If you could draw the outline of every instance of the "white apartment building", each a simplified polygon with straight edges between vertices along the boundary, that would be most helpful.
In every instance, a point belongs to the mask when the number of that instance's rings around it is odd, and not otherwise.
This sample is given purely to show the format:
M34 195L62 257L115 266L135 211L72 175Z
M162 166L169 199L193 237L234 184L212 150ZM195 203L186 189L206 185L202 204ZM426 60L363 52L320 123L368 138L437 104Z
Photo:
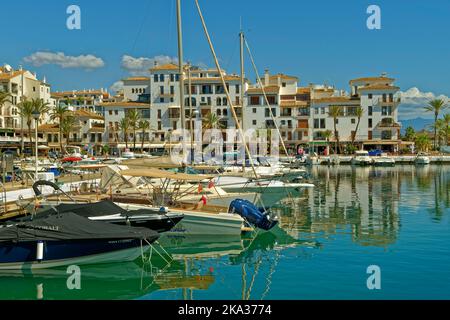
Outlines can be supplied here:
M79 110L83 110L91 112L101 112L101 110L97 107L111 98L109 93L103 88L99 89L87 89L78 91L74 90L73 91L53 92L52 96L58 104L64 104L68 106L70 110L74 111Z
M123 100L126 101L145 103L150 103L150 78L142 76L143 77L133 77L127 78L122 80L123 84L123 96L124 96Z
M6 92L11 95L11 99L0 109L0 149L19 149L21 142L21 129L23 123L24 131L24 143L26 147L28 144L26 120L23 121L19 115L17 106L25 99L41 99L52 107L55 107L55 101L51 96L51 87L47 82L44 76L43 80L38 79L36 74L20 68L17 71L7 64L0 68L0 91ZM42 117L41 123L49 122L49 113ZM34 129L35 125L33 120L32 127ZM44 142L44 139L40 139L39 142Z

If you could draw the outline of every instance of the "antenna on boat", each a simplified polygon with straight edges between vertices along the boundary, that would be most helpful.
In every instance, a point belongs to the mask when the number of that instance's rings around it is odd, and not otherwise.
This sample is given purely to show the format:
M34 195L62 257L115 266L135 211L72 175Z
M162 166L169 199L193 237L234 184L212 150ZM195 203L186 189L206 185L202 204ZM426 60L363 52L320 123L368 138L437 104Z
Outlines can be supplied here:
M244 76L245 78L244 59L244 35L242 27L242 17L240 17L240 31L239 35L240 39L240 65L241 87L240 96L241 112L241 116L242 126L245 126L244 119L244 97L245 83ZM244 157L242 165L242 169L244 175L245 174L246 162Z
M218 71L225 93L230 104L232 115L236 124L239 133L242 138L246 153L248 155L253 172L256 179L258 176L254 164L249 148L246 143L245 138L241 124L237 116L233 102L225 81L223 73L222 74L220 64L219 62L206 25L198 0L195 1L198 11L208 43L209 43L210 49L214 59L216 67Z
M272 111L272 108L269 101L263 84L261 79L257 68L251 51L247 41L247 39L244 39L247 50L254 69L255 73L256 74L258 83L260 83L265 102L269 110L271 118L273 122L276 129L277 133L280 138L281 143L284 151L287 157L289 157L289 155L282 136L278 125L274 115Z

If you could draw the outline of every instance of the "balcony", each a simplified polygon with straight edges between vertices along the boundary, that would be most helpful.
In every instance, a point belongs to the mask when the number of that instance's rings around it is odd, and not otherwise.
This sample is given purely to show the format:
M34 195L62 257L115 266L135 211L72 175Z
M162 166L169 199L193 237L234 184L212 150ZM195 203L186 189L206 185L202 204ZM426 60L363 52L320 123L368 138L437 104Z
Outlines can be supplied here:
M380 98L376 100L375 101L373 104L379 106L398 106L401 102L401 98L399 97L392 99L387 98L387 99Z
M401 128L401 124L400 123L396 123L392 118L384 118L378 123L376 127L380 129L399 129Z

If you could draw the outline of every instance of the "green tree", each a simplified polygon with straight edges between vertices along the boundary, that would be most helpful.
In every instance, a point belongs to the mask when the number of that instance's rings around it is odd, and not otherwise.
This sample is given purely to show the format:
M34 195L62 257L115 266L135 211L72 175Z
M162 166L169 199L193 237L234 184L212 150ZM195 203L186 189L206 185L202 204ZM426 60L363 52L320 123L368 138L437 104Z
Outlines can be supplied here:
M337 129L338 117L340 117L342 113L341 108L340 106L330 106L329 109L328 115L333 118L334 130L334 134L336 142L335 143L335 154L339 154L338 149L340 150L340 142L339 133Z
M124 117L126 118L122 118L119 123L119 127L120 131L122 131L124 137L124 141L126 145L127 150L128 148L128 138L130 127L130 121L128 117Z
M434 149L438 148L437 147L438 130L437 124L440 113L447 108L447 106L446 102L442 99L433 99L435 100L431 100L425 108L426 111L435 113L434 114L435 119L434 134Z
M221 119L214 113L209 112L206 117L205 121L203 123L203 129L222 129L225 127L220 121Z
M76 123L76 121L75 117L70 114L64 116L61 121L60 123L60 127L62 134L66 136L66 145L69 145L70 134L73 132L73 129ZM61 136L61 141L63 138L63 136Z
M140 112L136 109L133 109L129 111L126 116L128 118L129 124L129 128L132 130L133 134L133 149L136 149L136 130L137 132L139 122L141 118L141 116Z
M145 120L142 120L138 122L138 129L141 130L142 137L141 146L141 153L143 153L145 140L145 136L146 132L150 130L150 125L149 121Z
M445 114L442 120L443 120L444 125L444 129L446 141L446 145L449 146L450 132L450 113L446 113L448 114Z
M424 152L428 151L431 146L430 138L429 137L427 133L423 133L416 136L415 143L418 151L420 152Z
M59 125L59 133L60 149L63 154L65 152L63 145L62 131L61 124L63 120L70 112L67 106L62 104L58 104L52 111L50 117L51 121L57 121Z
M364 111L362 107L358 106L355 111L355 115L357 116L357 122L355 130L351 137L351 142L352 146L354 146L356 138L360 124L362 116L364 115Z
M416 133L413 127L410 126L406 128L405 135L405 140L410 142L414 141L416 137Z

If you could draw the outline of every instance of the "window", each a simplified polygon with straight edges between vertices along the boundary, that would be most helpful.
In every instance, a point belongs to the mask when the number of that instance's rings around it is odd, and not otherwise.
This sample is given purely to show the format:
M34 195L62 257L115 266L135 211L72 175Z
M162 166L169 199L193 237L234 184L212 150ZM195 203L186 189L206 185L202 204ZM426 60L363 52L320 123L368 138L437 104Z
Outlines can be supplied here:
M319 119L314 119L314 129L319 129L320 125Z
M373 127L373 121L370 117L368 120L368 127L371 128Z
M222 100L219 96L216 100L216 104L217 106L221 106L222 104Z
M253 120L252 123L252 125L257 126L257 120Z
M369 93L368 95L368 99L373 99L373 94Z
M118 110L115 110L114 112L116 116L119 114Z
M222 115L222 113L221 109L217 109L217 115L220 116Z
M260 105L260 100L259 96L251 96L250 100L250 104L253 105Z
M132 91L132 95L133 94L135 93L135 89L133 87L131 91Z
M228 110L227 109L223 109L223 116L228 116Z
M161 119L162 111L163 110L159 109L157 111L157 115L158 119Z
M161 73L159 80L160 82L164 82L164 78L165 78L163 73L162 75Z
M154 82L158 82L158 76L156 73L154 76Z
M326 124L325 119L320 119L320 127L321 129L325 129L326 128Z
M170 81L173 82L174 82L175 78L174 74L170 74Z
M165 101L165 99L164 98L160 98L159 102L162 103L166 102Z
M173 103L174 102L174 98L172 98L174 97L170 98L170 102Z
M163 95L164 95L164 86L160 86L160 94Z
M354 124L356 123L356 119L351 119L351 123Z
M389 95L389 100L390 102L394 102L394 97L392 93L390 94Z
M267 99L268 97L268 101L270 105L272 105L276 104L276 97L274 96L268 96Z
M368 115L371 116L373 115L373 108L374 107L370 106L368 108Z
M240 93L240 85L235 85L235 89L237 95L238 94Z
M179 74L176 74L175 77L175 78L178 83L179 79Z
M252 108L252 111L255 115L257 113L257 109L256 108Z
M392 107L390 106L383 106L382 109L382 116L388 116L392 115Z
M385 94L384 93L382 97L383 101L383 102L387 102L387 95Z
M325 114L325 108L323 107L319 110L321 110L321 114Z
M228 101L227 98L223 98L223 104L224 106L228 105Z
M36 87L33 87L33 92L36 92Z
M174 92L174 86L170 86L170 92L173 96Z
M111 117L113 113L112 110L109 110L109 114Z
M284 81L282 84L282 87L286 87L286 83Z

